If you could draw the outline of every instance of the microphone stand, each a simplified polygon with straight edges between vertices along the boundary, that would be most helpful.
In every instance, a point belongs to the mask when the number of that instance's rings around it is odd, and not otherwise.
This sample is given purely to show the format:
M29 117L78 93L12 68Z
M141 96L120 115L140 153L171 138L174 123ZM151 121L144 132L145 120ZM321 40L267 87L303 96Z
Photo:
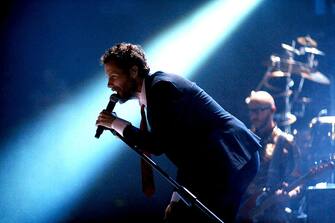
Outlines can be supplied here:
M182 199L189 207L194 206L196 207L204 213L215 221L215 222L224 223L224 222L211 211L203 204L198 200L196 196L191 193L188 189L182 186L178 183L172 178L161 168L150 158L147 155L140 151L137 145L131 145L127 142L126 141L124 137L119 134L119 133L112 129L110 129L113 134L119 138L126 144L131 148L143 159L157 171L166 180L170 183L182 198Z

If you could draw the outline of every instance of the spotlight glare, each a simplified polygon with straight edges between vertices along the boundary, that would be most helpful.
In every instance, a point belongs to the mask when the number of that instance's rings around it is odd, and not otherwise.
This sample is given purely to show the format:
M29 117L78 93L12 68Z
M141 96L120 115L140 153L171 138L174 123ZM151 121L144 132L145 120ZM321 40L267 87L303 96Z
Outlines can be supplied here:
M186 20L169 29L152 41L148 47L149 61L152 61L152 70L162 70L187 76L191 75L206 60L219 44L223 42L241 22L262 0L247 0L243 1L229 0L224 1L213 1L201 8Z
M45 111L43 117L17 130L17 136L14 136L1 146L3 149L0 158L0 189L1 193L0 206L0 222L57 222L66 217L73 206L94 179L105 163L110 162L118 156L120 141L113 137L105 134L98 140L94 139L95 128L94 124L98 113L103 109L111 92L103 92L106 80L100 77L71 99L63 104ZM252 8L256 6L261 0L247 0L241 1L228 0L210 2L185 20L165 32L145 45L148 59L151 63L152 71L160 69L166 71L189 76L205 61L214 50L237 26ZM130 101L121 106L116 106L115 111L122 117L138 125L139 115L139 107L136 101Z

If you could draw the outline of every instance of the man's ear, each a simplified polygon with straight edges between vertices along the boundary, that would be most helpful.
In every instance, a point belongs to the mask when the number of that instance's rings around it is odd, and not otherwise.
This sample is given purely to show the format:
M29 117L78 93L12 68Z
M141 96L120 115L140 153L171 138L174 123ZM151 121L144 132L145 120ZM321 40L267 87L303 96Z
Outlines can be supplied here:
M134 66L130 68L129 72L131 77L134 78L138 77L138 68L135 64Z

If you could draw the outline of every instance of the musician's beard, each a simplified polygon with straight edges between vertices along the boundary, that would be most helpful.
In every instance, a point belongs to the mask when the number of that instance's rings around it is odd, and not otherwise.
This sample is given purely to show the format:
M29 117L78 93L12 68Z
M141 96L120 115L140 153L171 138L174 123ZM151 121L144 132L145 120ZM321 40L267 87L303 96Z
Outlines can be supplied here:
M119 97L119 103L122 103L120 104L127 102L128 100L135 99L136 97L137 83L135 79L130 79L129 82L129 84L123 89L117 92Z
M256 122L252 124L253 128L255 129L255 133L259 135L261 137L267 132L272 129L272 118L273 120L272 114L269 113L263 120L259 120Z

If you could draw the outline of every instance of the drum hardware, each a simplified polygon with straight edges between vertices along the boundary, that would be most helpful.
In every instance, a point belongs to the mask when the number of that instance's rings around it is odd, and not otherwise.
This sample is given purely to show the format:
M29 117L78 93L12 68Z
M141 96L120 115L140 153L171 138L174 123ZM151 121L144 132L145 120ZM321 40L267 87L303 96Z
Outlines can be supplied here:
M293 105L295 109L294 112L295 115L300 118L304 117L305 113L306 105L310 103L311 103L312 100L310 98L306 97L301 97L299 98L295 101L294 101Z
M296 45L294 40L291 44L281 43L281 47L285 51L285 55L278 55L274 54L270 55L269 61L265 63L267 69L256 89L268 91L273 96L276 101L278 114L277 112L274 117L278 125L285 128L285 132L291 133L291 127L298 120L304 118L305 114L305 108L314 102L319 99L304 97L302 90L307 87L304 86L305 80L318 84L325 85L329 85L331 82L325 74L318 70L319 62L315 59L319 56L325 56L324 52L317 48L317 42L308 35L299 37L296 40L300 47ZM324 160L330 157L335 158L335 116L328 116L327 111L323 109L314 118L301 129L293 131L294 137L294 142L299 149L300 156L298 158L302 169L307 168L317 160ZM323 174L314 179L310 183L324 182L335 183L335 170Z
M286 132L290 133L291 131L291 125L296 121L296 117L291 113L292 103L290 102L290 98L288 92L290 92L291 88L294 84L293 80L291 79L291 75L294 70L293 69L297 63L294 60L294 53L288 50L286 50L287 56L288 54L287 65L288 63L287 71L286 84L285 89L286 95L284 98L285 104L283 117L283 121L282 125L284 126ZM295 41L293 41L291 46L294 50L295 48Z
M318 47L317 46L317 42L308 35L303 37L298 37L297 39L298 43L304 46Z
M323 135L327 137L330 139L330 145L333 146L335 145L335 116L322 116L318 117L314 117L311 121L309 125L310 128L312 128L317 125L329 125L329 127L325 133L327 133Z
M290 91L286 92L281 92L277 94L271 95L275 98L284 97L291 96L293 92L291 89Z
M288 44L282 43L281 45L283 49L284 49L291 52L296 54L297 55L304 55L305 53L309 53L317 55L321 55L323 56L326 54L315 47L311 47L307 46L301 47L298 49L294 48Z
M285 48L285 50L296 54L297 55L301 55L301 52L297 49L287 44L283 43L281 45L284 50Z
M264 87L274 92L272 94L274 98L284 98L283 112L276 115L279 125L281 125L285 128L285 132L290 133L290 126L297 120L296 115L303 118L305 110L305 106L311 102L311 98L301 97L300 95L302 91L305 79L320 84L329 85L330 81L326 75L317 70L318 62L315 58L317 56L323 56L326 54L317 48L317 42L308 35L306 36L297 37L297 41L301 46L297 48L294 39L291 44L281 43L281 47L285 50L286 56L270 55L270 61L266 63L267 70L257 87L256 90L259 90ZM307 62L298 61L293 57L305 55L307 56ZM292 109L294 105L298 105L301 110L292 114ZM294 77L299 78L299 82L296 88L293 89L295 79L293 80ZM283 87L277 87L271 83L277 84L280 83ZM283 82L278 82L277 79L284 79Z
M310 121L309 126L311 134L311 143L312 153L314 160L320 160L330 158L335 158L335 116L328 116L327 109L323 109L317 114L319 115L315 117ZM333 183L335 182L335 171L328 175L319 180L321 181Z
M299 69L302 71L299 73L294 73L292 74L297 74L302 78L321 84L329 85L330 83L330 81L325 75L318 71L313 72L311 71ZM271 78L283 77L287 77L289 75L287 72L283 72L283 71L279 69L276 69L266 74L266 81L267 81ZM267 84L269 84L268 82Z
M317 83L322 84L329 85L330 83L330 81L325 75L318 71L314 71L314 72L307 73L303 72L301 73L301 77Z
M291 73L298 74L298 75L303 72L308 72L311 70L310 69L307 64L298 61L292 60L294 59L281 58L277 56L271 55L271 57L270 62L267 62L266 65L271 67L272 72L277 71L281 71L287 75L289 67L291 69ZM275 77L277 76L275 75L274 75Z
M312 123L314 123L314 125L316 121L319 122L319 123L324 124L328 124L335 125L335 116L322 116L320 117L314 118L312 119ZM316 120L315 122L315 118Z
M299 52L301 56L302 55L306 53L310 53L316 55L320 55L324 56L325 54L325 53L321 51L314 47L301 47Z
M312 119L309 124L309 128L311 128L316 124L318 123L320 117L326 117L328 114L328 110L326 109L322 109L317 115L317 116Z
M318 71L309 67L307 64L297 61L285 59L275 56L270 56L276 59L275 60L274 62L271 58L271 63L265 63L268 65L272 64L270 65L272 66L271 71L266 73L266 81L272 78L281 77L286 77L292 74L295 75L297 75L301 77L320 84L324 84L328 85L330 84L330 80L325 75ZM288 67L291 66L291 72L293 73L288 73Z
M287 126L292 125L295 121L296 123L297 118L294 114L290 113L279 113L281 114L276 114L274 117L274 118L279 126Z
M299 98L297 102L299 103L306 104L311 103L312 99L307 97L303 97Z

